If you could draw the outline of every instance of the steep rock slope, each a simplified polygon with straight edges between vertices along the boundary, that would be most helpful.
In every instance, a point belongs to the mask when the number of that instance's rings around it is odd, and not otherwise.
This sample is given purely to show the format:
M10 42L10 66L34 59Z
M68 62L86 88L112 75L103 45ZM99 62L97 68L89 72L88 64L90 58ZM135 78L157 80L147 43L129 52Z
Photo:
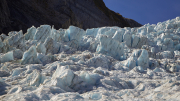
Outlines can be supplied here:
M106 26L110 26L129 27L138 27L142 25L138 23L133 20L128 20L120 15L108 9L105 5L103 1L104 0L1 0L0 5L0 33L4 33L6 34L11 31L13 30L17 31L22 29L25 33L27 28L31 27L33 25L36 27L41 26L39 25L45 24L54 25L56 29L57 28L68 28L70 24L84 29L91 28Z

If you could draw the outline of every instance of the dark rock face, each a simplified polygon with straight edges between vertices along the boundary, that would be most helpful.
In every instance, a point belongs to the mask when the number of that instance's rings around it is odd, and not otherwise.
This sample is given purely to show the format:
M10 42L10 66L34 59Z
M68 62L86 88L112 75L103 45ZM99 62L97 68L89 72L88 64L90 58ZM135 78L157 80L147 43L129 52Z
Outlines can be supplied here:
M136 21L132 19L124 18L130 25L132 27L138 27L143 26L137 22Z
M70 24L84 29L90 28L93 28L105 26L109 26L130 27L138 27L142 25L138 23L133 20L129 19L128 20L119 14L112 11L107 8L104 3L103 0L1 0L0 5L0 33L4 33L6 34L11 31L16 31L23 30L23 32L26 32L27 28L31 27L33 24L36 28L37 27L44 24L53 25L56 29L63 28L68 28Z

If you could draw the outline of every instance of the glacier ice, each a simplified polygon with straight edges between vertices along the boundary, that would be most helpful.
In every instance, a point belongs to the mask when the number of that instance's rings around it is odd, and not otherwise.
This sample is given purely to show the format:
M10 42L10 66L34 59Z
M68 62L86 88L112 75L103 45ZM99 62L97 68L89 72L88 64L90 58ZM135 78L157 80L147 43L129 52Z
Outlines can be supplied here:
M0 73L0 77L5 77L10 75L7 71L1 70Z
M15 49L14 51L13 49L13 54L14 58L21 59L23 55L23 51L22 51L19 49Z
M116 31L113 37L112 38L120 42L123 42L123 35L124 33L121 29L120 31Z
M92 93L89 95L92 100L100 100L102 98L102 94L100 93Z
M85 65L86 64L90 67L91 66L96 67L94 68L100 67L109 69L110 62L108 58L108 57L102 55L98 55L98 56L93 57L87 61L86 61Z
M44 44L40 42L40 43L37 44L36 49L38 53L46 54L46 48Z
M144 71L144 70L141 66L137 66L133 68L130 72L138 72L143 73Z
M23 90L22 89L20 86L16 86L12 88L11 88L8 93L8 94L17 93L18 93Z
M21 40L21 39L23 36L23 35L22 31L18 32L13 32L9 33L11 37L10 37L6 39L8 43L10 46L17 45L17 43L20 39ZM12 34L11 35L11 33L12 33ZM20 42L21 42L22 41L20 41Z
M37 47L33 46L29 48L30 49L25 52L24 53L23 55L21 64L37 64L41 63L39 59L37 57L37 53L36 48Z
M0 80L0 95L2 95L6 94L6 88L7 84L1 79Z
M72 70L68 69L68 67L66 66L62 66L58 65L56 70L52 76L52 79L50 83L46 83L51 85L53 86L60 87L62 89L66 91L71 91L78 90L81 84L83 82L81 78L74 74ZM78 89L77 88L78 86Z
M50 36L57 42L60 42L65 41L66 37L65 39L66 30L65 29L61 29L57 30L53 28L55 27L52 27L51 34Z
M84 82L85 81L87 84L88 85L94 85L100 78L101 77L97 74L90 74L87 72L82 72L80 75L80 76Z
M124 61L124 65L130 68L131 69L135 67L136 66L140 66L144 68L142 69L147 69L145 68L149 67L149 58L148 51L144 49L140 50L135 50L128 59Z
M34 36L36 32L36 29L33 25L32 27L28 29L26 34L23 36L25 36L25 40L33 40Z
M132 39L132 36L129 31L126 31L123 36L123 40L126 44L126 45L130 47L132 42L131 43Z
M28 69L24 72L27 74L29 74L33 72L33 70L41 71L42 65L40 64L31 64L33 65L28 65L24 68Z
M22 73L24 69L20 68L15 68L11 75L12 76L17 76Z
M41 62L44 66L45 65L51 62L51 58L50 60L49 56L47 56L41 53L37 53L37 57Z
M26 49L25 42L25 38L24 38L22 30L18 32L13 32L9 33L11 36L7 38L5 42L7 42L5 43L11 47L15 47L22 50L23 51L27 50ZM14 34L11 34L12 33Z
M149 68L149 58L148 51L143 49L141 53L141 54L137 60L137 65L140 66L142 66L145 70L148 66Z
M40 42L44 42L47 37L51 34L51 26L47 25L43 25L39 27L38 27L33 37L34 40L38 40ZM32 34L33 34L33 33L32 32Z
M61 45L61 44L57 42L50 37L47 37L44 43L45 48L42 46L43 49L41 49L42 51L46 51L46 54L50 53L51 54L56 54L60 51ZM47 50L45 50L45 49L46 49Z
M21 84L30 86L34 86L38 87L39 85L43 83L46 78L46 77L41 74L40 73L38 70L34 70L31 74L28 74L26 78L22 79L20 82Z
M85 31L82 29L72 26L70 26L66 32L66 34L64 35L68 36L69 41L75 40L78 41L78 46L80 44L81 40L81 38L85 35Z
M5 101L14 100L50 100L54 101L61 100L81 100L85 101L92 100L135 100L139 101L154 100L180 100L180 73L180 17L177 18L156 24L151 25L147 24L141 27L131 28L127 27L123 28L115 27L103 27L84 30L75 26L71 26L65 30L61 28L57 30L49 25L42 25L38 28L34 27L29 28L25 34L21 31L13 31L8 33L8 35L2 34L0 36L0 100L7 100Z
M13 51L11 51L5 54L0 56L0 63L2 63L12 61L14 60Z
M101 36L100 37L100 43L97 47L96 51L99 53L100 53L104 54L109 55L117 59L121 59L121 56L125 55L124 54L124 49L123 51L124 47L123 44L125 43L119 43L118 41L114 40L111 38L107 36L103 35Z
M133 41L132 39L132 43L131 47L134 48L137 46L140 40L140 38L138 36L134 35L132 37Z

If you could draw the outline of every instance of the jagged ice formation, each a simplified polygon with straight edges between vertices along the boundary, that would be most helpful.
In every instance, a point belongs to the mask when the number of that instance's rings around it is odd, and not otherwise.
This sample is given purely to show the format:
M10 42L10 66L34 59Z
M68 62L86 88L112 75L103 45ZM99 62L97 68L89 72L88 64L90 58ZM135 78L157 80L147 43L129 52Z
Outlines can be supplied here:
M26 33L13 31L9 32L8 36L1 34L0 39L0 98L1 100L12 101L18 100L22 101L37 100L49 100L53 101L62 100L116 100L136 100L140 101L161 100L180 100L180 29L180 17L177 18L163 22L159 22L156 26L155 24L151 25L147 24L141 27L135 28L131 28L127 27L123 28L117 27L107 27L95 28L84 30L77 27L71 26L67 29L60 29L58 30L48 25L42 25L38 28L32 27L28 29Z

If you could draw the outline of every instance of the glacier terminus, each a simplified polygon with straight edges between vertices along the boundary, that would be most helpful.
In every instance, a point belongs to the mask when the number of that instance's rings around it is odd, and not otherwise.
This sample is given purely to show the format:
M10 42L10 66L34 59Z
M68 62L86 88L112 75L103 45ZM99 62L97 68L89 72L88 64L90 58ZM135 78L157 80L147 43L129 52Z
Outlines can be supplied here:
M121 28L116 26L112 27L103 27L84 30L75 26L71 26L67 29L56 29L52 26L48 25L42 25L37 28L33 26L28 29L26 33L15 31L9 32L8 35L2 34L0 36L0 100L5 101L36 101L49 100L53 101L66 100L75 101L73 100L82 101L94 100L105 101L111 100L134 101L150 101L154 100L159 101L178 101L180 98L180 17L176 17L175 19L169 20L155 24L147 24L141 27L130 28L130 27Z

